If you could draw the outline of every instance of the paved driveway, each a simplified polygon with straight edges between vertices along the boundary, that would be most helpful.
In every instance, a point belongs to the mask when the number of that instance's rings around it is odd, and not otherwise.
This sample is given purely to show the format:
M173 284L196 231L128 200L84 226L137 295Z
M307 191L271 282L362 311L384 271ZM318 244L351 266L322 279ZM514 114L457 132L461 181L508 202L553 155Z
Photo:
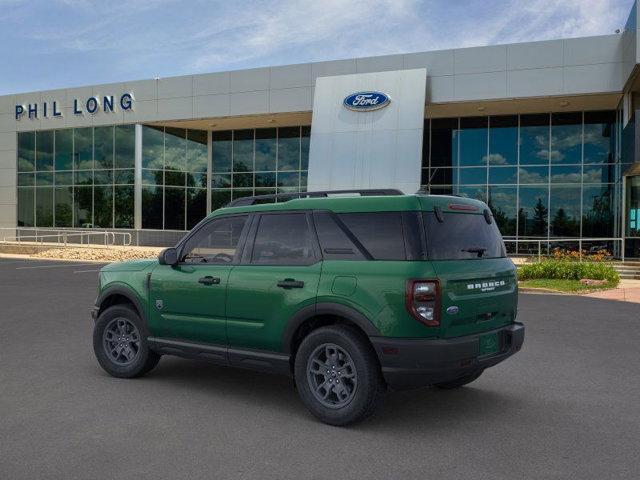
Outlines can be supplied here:
M146 479L229 478L284 479L288 478L455 479L583 479L637 478L640 471L640 311L637 304L567 296L521 295L520 318L528 327L524 350L505 363L490 370L471 386L455 391L421 390L389 394L384 408L371 420L350 428L335 428L320 424L307 414L286 378L224 368L175 358L164 358L150 376L132 381L110 378L96 365L91 348L91 322L88 311L96 292L96 264L84 264L0 259L0 479Z

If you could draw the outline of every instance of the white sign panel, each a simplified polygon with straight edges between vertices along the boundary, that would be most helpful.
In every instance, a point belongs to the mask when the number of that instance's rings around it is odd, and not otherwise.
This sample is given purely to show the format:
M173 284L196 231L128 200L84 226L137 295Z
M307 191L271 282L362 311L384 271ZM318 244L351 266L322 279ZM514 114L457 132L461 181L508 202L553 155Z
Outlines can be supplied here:
M406 193L414 193L420 188L426 81L426 69L406 70L325 77L318 78L316 82L313 111L309 166L308 190L333 190L359 188L396 188Z

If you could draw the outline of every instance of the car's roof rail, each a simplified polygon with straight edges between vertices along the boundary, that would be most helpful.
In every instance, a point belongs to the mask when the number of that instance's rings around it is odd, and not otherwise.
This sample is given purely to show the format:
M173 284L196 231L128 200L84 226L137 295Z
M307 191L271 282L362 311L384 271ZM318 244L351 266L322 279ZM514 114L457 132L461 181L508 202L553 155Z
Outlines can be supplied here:
M278 194L259 195L239 198L228 203L225 207L249 206L261 203L284 202L294 199L305 198L309 198L328 197L332 195L351 194L358 194L361 196L388 196L403 195L402 191L395 189L353 189L351 190L333 190L323 191L301 192L290 192Z

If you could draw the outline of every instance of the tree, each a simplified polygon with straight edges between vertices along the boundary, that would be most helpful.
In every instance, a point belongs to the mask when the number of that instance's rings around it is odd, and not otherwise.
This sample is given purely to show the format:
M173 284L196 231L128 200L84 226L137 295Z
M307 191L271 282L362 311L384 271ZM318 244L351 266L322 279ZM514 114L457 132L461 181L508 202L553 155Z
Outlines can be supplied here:
M566 211L563 208L559 208L556 212L553 219L551 223L551 228L554 235L559 237L574 236L579 232L579 225L577 220L567 215Z
M532 235L537 236L547 236L548 216L548 210L542 202L541 198L539 198L534 208L534 213L532 223Z

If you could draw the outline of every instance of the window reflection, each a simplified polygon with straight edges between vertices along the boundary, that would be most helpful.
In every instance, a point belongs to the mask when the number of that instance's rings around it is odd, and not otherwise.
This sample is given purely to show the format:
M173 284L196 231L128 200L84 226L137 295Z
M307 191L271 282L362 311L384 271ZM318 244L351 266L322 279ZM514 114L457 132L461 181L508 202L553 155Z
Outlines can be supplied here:
M74 130L73 138L74 144L74 168L78 170L94 169L93 154L93 128L79 128Z
M519 206L518 213L518 235L530 237L547 237L548 219L548 187L542 187L520 186L518 201Z
M36 170L41 171L45 171L53 170L54 142L54 132L50 130L46 131L40 131L36 132L36 150L35 154Z
M550 179L551 183L580 183L582 175L582 166L551 166L551 175Z
M508 165L517 165L518 135L518 116L500 116L490 117L489 121L490 125L489 134L489 153L484 163L495 166Z
M485 187L458 187L454 189L455 194L463 197L475 199L485 202L487 201L487 195Z
M582 229L582 235L586 237L608 237L612 236L614 220L612 199L613 195L613 185L584 185L582 198L583 204Z
M35 190L34 188L17 188L17 200L18 204L17 213L17 225L20 226L30 227L34 226Z
M517 184L517 167L489 167L489 184Z
M248 172L254 170L253 156L254 152L254 130L239 130L234 131L233 150L233 172Z
M487 160L488 142L488 121L487 117L471 117L460 119L460 129L456 131L459 139L459 155L458 164L461 166L473 166L486 165Z
M278 171L296 170L299 168L300 156L300 149L301 145L300 140L300 131L299 127L289 127L285 128L280 128L278 138Z
M98 127L94 128L94 141L93 145L94 155L94 168L103 169L111 169L114 167L113 162L114 132L114 128L112 127Z
M614 131L615 112L585 112L584 121L584 164L603 163L614 163L614 145L615 137L612 132Z
M535 115L521 115L520 120L520 165L545 165L549 163L549 114L537 114Z
M211 181L211 206L212 210L222 207L231 200L253 195L261 195L290 192L296 192L306 189L310 128L306 126L287 127L213 132L212 139L213 165L213 173ZM229 174L231 168L233 173Z
M94 207L94 219L93 226L96 228L113 228L113 187L109 186L96 186L94 189L94 197L93 201Z
M35 132L21 132L17 134L18 149L17 168L18 172L30 172L35 170Z
M545 166L546 167L521 167L519 170L519 184L527 184L548 183L549 173L549 168Z
M166 128L164 134L164 165L165 171L169 171L186 172L186 129ZM184 185L184 174L182 177L183 181L179 184Z
M223 132L212 132L212 154L213 172L231 172L232 152L232 131L225 131Z
M550 155L550 163L575 164L580 164L582 153L582 113L562 113L562 114L552 114L551 144Z
M488 205L492 212L498 227L503 236L516 236L516 231L517 191L517 187L489 186Z
M561 237L576 237L580 236L580 186L552 186L550 200L550 236Z
M143 147L142 192L142 227L152 229L186 230L198 222L206 215L206 197L208 158L207 131L144 126L142 138ZM221 143L231 148L231 138L225 138ZM225 159L216 149L216 160ZM230 169L230 158L225 168ZM217 165L222 165L225 160L221 160Z
M480 184L487 184L487 171L486 167L484 168L461 168L457 170L458 174L458 179L456 183L463 184L471 185Z
M55 150L54 163L56 171L73 170L73 129L55 130Z
M255 136L255 171L276 171L276 153L277 149L276 128L270 129L257 129Z
M39 187L35 189L36 195L35 212L36 222L36 226L47 227L53 227L53 206L54 202L53 197L53 187Z
M122 186L133 191L134 169L135 127L130 125L87 128L48 130L18 135L18 183L20 187L18 194L18 225L42 227L70 227L133 228L133 201L114 205L114 190ZM120 223L114 224L114 216L120 219ZM113 168L127 166L132 168ZM116 158L121 159L115 164Z

